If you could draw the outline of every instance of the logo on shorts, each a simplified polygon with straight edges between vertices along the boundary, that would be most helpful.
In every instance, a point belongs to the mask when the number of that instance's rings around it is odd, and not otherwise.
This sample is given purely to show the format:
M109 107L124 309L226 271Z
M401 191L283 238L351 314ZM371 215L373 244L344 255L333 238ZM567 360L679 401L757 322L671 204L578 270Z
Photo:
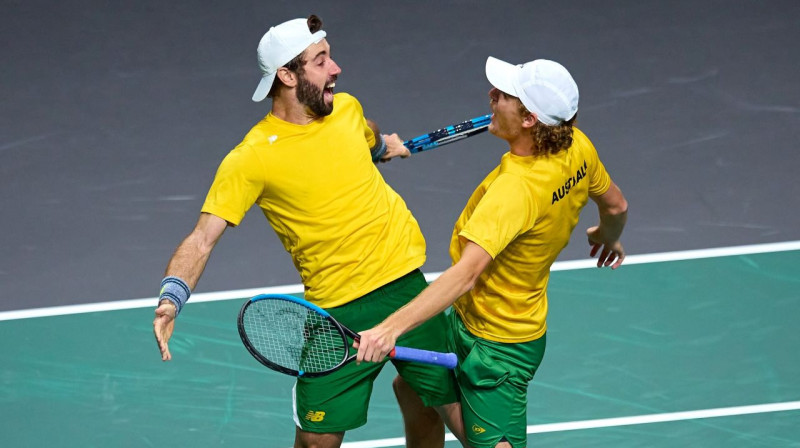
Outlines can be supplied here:
M472 430L475 434L480 434L485 432L486 430L478 425L473 423Z
M323 421L324 418L326 413L323 411L315 411L311 410L305 415L305 419L312 422L319 422Z

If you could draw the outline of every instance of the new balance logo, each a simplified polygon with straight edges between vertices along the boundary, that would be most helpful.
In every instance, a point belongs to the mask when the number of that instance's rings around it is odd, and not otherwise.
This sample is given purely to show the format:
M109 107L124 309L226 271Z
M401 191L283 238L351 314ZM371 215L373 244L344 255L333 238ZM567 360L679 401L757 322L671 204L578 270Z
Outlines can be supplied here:
M307 411L309 412L305 415L305 419L312 422L318 422L323 421L324 417L326 413L323 411Z

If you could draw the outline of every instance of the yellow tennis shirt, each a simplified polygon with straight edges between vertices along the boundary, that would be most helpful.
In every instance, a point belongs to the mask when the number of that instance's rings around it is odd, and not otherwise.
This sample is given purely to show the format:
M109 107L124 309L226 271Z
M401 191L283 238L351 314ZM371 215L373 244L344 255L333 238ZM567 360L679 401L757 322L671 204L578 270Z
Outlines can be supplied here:
M339 93L334 96L334 109L330 115L306 125L293 124L279 119L270 113L247 134L242 142L227 155L219 167L202 209L237 226L253 203L258 205L290 255L306 288L305 299L325 308L342 305L378 288L421 266L425 260L425 243L417 222L400 196L389 187L372 161L369 148L375 144L375 136L368 126L359 102L349 94Z
M459 260L467 240L477 243L492 256L493 261L481 275L473 289L455 302L454 307L471 333L486 339L506 343L528 342L545 334L548 304L546 292L551 265L568 242L589 194L600 195L608 189L611 181L592 144L582 132L574 128L573 143L570 148L555 155L520 157L509 152L503 155L499 166L490 173L475 190L455 225L449 252L454 263Z

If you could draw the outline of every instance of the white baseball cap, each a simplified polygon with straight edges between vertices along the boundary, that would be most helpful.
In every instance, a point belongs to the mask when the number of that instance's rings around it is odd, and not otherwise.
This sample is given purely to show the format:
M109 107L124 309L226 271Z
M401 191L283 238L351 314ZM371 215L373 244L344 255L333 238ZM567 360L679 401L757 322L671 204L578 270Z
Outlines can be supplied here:
M307 19L303 18L297 18L270 28L264 35L260 41L257 52L259 66L263 74L262 78L252 98L256 102L264 100L271 89L277 70L302 53L307 47L322 40L326 35L326 31L320 30L312 34L309 29Z
M528 110L536 115L539 121L550 126L558 125L570 119L577 113L579 97L578 87L569 72L560 64L551 60L540 59L519 65L513 65L493 57L488 57L485 69L487 78L492 85L507 94L517 97Z

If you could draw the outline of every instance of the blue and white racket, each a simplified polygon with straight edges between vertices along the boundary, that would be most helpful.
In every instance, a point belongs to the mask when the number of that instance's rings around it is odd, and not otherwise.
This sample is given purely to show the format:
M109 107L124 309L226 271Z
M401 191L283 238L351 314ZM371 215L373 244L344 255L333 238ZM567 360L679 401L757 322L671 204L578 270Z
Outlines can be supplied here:
M411 153L416 153L436 148L486 131L491 121L491 114L489 114L446 127L418 137L405 141L404 145L409 149Z
M238 318L238 330L243 343L252 356L264 365L276 371L298 377L317 377L335 371L356 358L356 351L352 349L352 340L359 340L359 335L338 322L325 310L305 300L290 295L276 294L262 294L249 299L241 308ZM454 353L442 353L396 346L388 356L392 359L425 363L453 369L458 361Z

